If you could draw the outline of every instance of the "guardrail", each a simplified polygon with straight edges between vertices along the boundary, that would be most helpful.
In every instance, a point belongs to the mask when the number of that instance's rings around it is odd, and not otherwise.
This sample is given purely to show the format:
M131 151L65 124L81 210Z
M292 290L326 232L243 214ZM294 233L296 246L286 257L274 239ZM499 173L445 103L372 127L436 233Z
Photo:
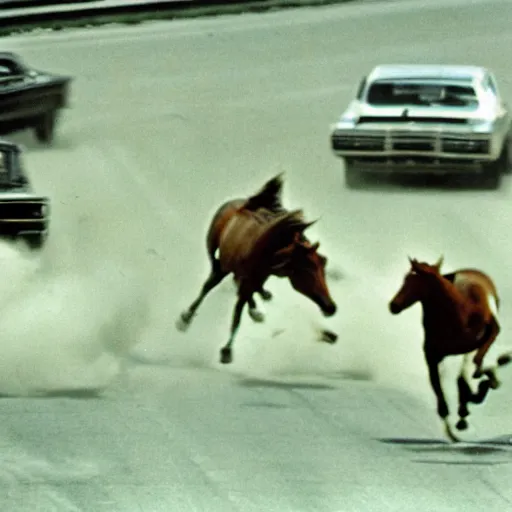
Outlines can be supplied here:
M19 8L23 8L41 6L49 6L53 5L62 4L63 2L59 0L0 0L0 9ZM73 4L74 3L87 2L96 1L94 0L73 0L67 3Z
M236 1L216 0L82 0L74 3L30 6L15 8L7 8L0 6L0 35L30 30L37 28L51 28L58 29L63 27L96 25L115 22L120 23L131 23L148 20L167 19L224 14L234 14L246 12L258 12L275 9L309 6L315 6L349 2L354 0L240 0ZM6 0L12 2L17 0ZM30 2L38 0L27 0Z

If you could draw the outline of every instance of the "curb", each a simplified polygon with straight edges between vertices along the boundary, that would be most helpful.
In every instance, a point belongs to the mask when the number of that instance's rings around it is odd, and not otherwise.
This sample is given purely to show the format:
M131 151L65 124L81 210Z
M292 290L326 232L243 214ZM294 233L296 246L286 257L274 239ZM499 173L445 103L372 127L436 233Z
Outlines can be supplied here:
M25 9L33 7L43 7L50 8L50 6L54 7L63 3L58 0L0 0L0 10L13 9ZM75 3L89 2L93 2L96 0L69 0Z
M262 12L287 8L314 7L353 2L357 0L250 0L233 2L217 0L162 0L158 1L146 0L133 1L129 3L103 0L99 1L82 2L77 5L66 5L0 10L0 36L22 33L36 29L47 29L60 30L64 28L75 28L115 23L134 24L154 20L169 20L181 18L190 18L231 14L240 14L250 12Z

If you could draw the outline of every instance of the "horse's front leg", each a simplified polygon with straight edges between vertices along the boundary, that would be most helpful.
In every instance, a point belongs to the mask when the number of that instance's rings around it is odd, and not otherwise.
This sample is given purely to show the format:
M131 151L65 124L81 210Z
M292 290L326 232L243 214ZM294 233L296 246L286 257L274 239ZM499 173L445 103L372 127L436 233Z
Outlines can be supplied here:
M444 424L446 433L451 441L456 442L460 440L453 434L448 421L449 411L448 407L441 384L439 372L439 365L443 358L436 355L427 353L426 358L429 374L430 382L437 399L437 412Z
M468 407L468 405L474 395L468 382L469 368L471 354L466 352L463 356L461 367L457 381L458 395L458 400L459 404L458 411L459 419L456 425L457 430L466 430L468 426L467 418L470 413Z
M241 316L246 303L248 302L248 298L246 296L239 294L237 302L236 302L233 314L231 330L229 339L225 346L221 349L220 354L221 356L219 361L223 364L228 364L232 362L232 349L231 347L241 322Z
M260 323L264 321L264 316L262 312L258 310L256 303L252 294L248 300L249 313L253 321ZM268 301L272 299L272 295L269 291L264 289L262 285L256 291L264 301Z
M469 416L468 402L470 402L470 398L472 394L471 388L466 380L465 376L461 373L458 377L457 381L458 393L459 406L458 411L459 419L456 425L457 430L464 430L468 428L467 416Z

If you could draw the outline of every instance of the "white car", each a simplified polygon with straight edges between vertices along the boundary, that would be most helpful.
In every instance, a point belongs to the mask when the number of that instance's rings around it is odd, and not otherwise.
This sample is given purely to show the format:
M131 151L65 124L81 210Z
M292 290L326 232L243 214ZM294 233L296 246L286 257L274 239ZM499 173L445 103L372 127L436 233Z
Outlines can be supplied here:
M499 188L502 174L511 170L510 149L512 121L508 105L502 101L494 74L484 67L455 65L402 65L378 65L361 82L355 98L332 127L331 146L335 154L344 160L347 187L354 186L362 173L409 173L446 174L479 173L488 187Z

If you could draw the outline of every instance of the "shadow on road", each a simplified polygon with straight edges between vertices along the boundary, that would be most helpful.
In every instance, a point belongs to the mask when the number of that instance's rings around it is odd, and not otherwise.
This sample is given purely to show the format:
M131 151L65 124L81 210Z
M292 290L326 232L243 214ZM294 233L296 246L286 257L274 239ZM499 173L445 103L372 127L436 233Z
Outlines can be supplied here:
M494 187L488 185L486 181L479 175L463 175L459 176L453 175L448 176L438 175L415 175L411 173L411 175L401 174L388 174L378 175L371 174L360 176L352 183L351 188L362 191L367 190L374 190L395 192L398 191L421 191L426 190L442 192L442 191L459 192L478 190L492 190ZM505 175L502 181L505 182L506 176Z
M497 464L512 463L512 458L501 460L492 459L482 460L482 457L507 454L512 454L512 436L508 435L491 439L470 441L463 441L454 443L441 439L417 438L382 438L377 440L386 444L392 444L403 447L410 452L436 455L436 458L422 459L415 459L414 462L433 464L440 464L463 465L467 464L490 465ZM444 455L449 457L447 458L439 459L438 455ZM450 458L455 455L464 457L457 459Z
M282 381L270 379L250 378L241 378L237 380L237 384L242 387L251 388L271 388L288 390L299 389L333 390L337 389L335 386L319 383L304 381Z
M103 399L103 389L61 389L63 390L46 391L42 390L33 392L33 394L25 396L4 394L0 394L0 399L17 399L21 398L26 399L36 399L59 398L86 399Z

